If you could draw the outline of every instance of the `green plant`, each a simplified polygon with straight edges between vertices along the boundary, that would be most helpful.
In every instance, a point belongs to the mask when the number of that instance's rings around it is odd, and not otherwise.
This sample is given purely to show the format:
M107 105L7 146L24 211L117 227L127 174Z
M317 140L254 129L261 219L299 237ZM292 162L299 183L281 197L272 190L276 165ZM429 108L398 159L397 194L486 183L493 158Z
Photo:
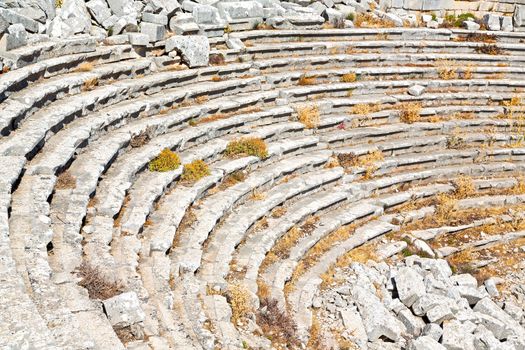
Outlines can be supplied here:
M193 162L184 165L183 172L181 178L183 181L194 182L210 174L209 166L202 160L194 160Z
M401 252L401 253L404 257L408 257L414 255L414 254L411 249L407 248L404 248Z
M61 8L63 5L63 0L55 0L55 7L57 8Z
M355 13L349 13L346 18L348 19L346 20L354 21L355 17Z
M460 27L462 26L463 22L468 20L475 21L476 21L476 17L471 13L463 13L458 15L455 22L455 26Z
M267 146L264 140L254 137L248 137L230 141L226 148L225 153L226 155L231 157L236 156L245 156L247 155L252 156L256 156L263 159L268 157L268 153Z
M180 159L178 155L166 147L165 149L161 151L159 155L149 163L149 170L151 171L164 172L173 170L177 169L180 165Z

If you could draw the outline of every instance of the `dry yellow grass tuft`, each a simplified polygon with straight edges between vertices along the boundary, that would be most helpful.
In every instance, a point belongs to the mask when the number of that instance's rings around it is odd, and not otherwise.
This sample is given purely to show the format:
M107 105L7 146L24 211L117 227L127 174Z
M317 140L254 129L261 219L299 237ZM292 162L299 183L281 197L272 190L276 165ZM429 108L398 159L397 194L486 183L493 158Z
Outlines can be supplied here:
M257 281L258 290L257 288L257 294L259 297L259 299L262 299L269 298L271 294L270 289L270 288L263 280L259 279Z
M262 298L259 311L257 315L257 322L262 329L263 333L269 335L275 349L290 349L288 348L298 349L300 344L296 332L297 328L294 321L286 312L286 310L281 310L276 299L268 298Z
M483 33L470 33L465 36L459 36L453 40L456 40L454 41L467 42L475 42L492 43L496 43L498 39L496 36Z
M209 99L209 97L205 95L201 95L203 96L199 96L195 98L195 102L199 104L201 104L207 102Z
M383 160L384 156L380 150L375 150L370 153L358 156L353 153L339 153L337 156L338 161L341 166L345 168L355 167L358 166L367 168L370 167L372 172L378 169L377 168L373 169L374 163Z
M276 208L272 211L271 216L274 218L279 218L286 214L287 210L286 208L281 206L281 207Z
M341 165L337 157L332 156L324 166L324 168L328 168L327 169L338 167L341 166Z
M476 192L476 189L471 178L467 176L461 175L454 182L454 188L455 186L454 195L455 199L462 199L470 197Z
M368 114L376 112L380 110L381 109L379 105L373 104L357 104L352 107L351 112L351 113L359 115L367 116Z
M189 68L185 65L181 64L173 64L167 67L168 72L169 71L179 71L188 69Z
M94 69L94 64L90 62L84 62L80 64L79 64L76 69L77 72L88 72Z
M243 286L239 284L233 284L228 287L227 297L232 309L232 322L235 326L238 321L247 316L253 311L250 294L248 290Z
M437 60L436 63L438 75L441 79L446 80L458 79L457 66L458 65L454 62L449 60Z
M301 123L305 125L306 128L310 129L318 127L320 120L320 113L317 105L308 105L306 106L301 106L296 109L298 115L298 119Z
M357 81L357 77L356 73L346 73L348 74L344 74L341 78L341 82L349 83Z
M455 198L449 194L439 194L436 198L436 205L435 216L434 218L436 222L441 224L445 223L456 209L456 202L457 202Z
M253 190L250 196L250 199L255 200L262 200L266 198L267 196L268 195L264 192L256 190Z
M255 27L256 30L272 30L274 29L273 26L270 25L264 22L260 22L262 23L258 23Z
M355 27L372 28L390 28L395 26L393 22L386 19L383 19L373 15L370 13L360 13L355 16L354 23Z
M400 110L400 118L402 122L410 124L419 121L420 119L421 104L419 103L412 102L410 103L403 104Z
M308 77L304 74L302 75L301 75L298 81L298 85L303 86L312 85L316 84L316 76L312 76Z
M81 90L84 91L89 91L93 90L97 85L98 87L99 82L98 78L94 77L96 78L92 78L85 80L82 86Z
M465 68L463 72L462 77L464 79L472 79L473 77L473 72L474 68L472 64L468 64Z

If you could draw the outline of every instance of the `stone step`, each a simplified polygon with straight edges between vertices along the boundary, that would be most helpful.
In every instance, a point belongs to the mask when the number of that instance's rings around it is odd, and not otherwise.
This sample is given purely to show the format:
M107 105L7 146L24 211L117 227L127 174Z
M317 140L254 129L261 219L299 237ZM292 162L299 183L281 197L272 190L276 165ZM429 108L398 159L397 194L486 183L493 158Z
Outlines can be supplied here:
M10 137L0 140L0 153L5 154L34 154L48 133L58 131L70 120L84 115L91 111L125 100L135 94L153 86L144 81L153 78L160 78L155 75L149 75L142 79L122 81L96 89L92 91L66 98L41 110L24 123L24 127L17 131L16 137ZM259 78L250 78L239 81L226 81L214 83L205 83L197 85L192 89L185 91L184 96L188 98L215 94L227 95L244 90L248 86L256 86L259 81ZM162 73L167 80L174 73ZM19 147L22 142L25 147Z
M337 40L345 40L366 41L377 38L377 36L387 34L391 39L418 40L425 39L429 40L434 39L446 40L451 37L452 31L445 29L434 30L430 29L414 28L354 28L350 29L334 29L312 30L299 30L301 29L285 30L278 29L270 30L258 30L230 33L228 37L243 40L259 42L278 42L294 41L299 38L306 41L315 40L321 40L330 41L330 39Z
M71 38L62 38L58 40L52 40L33 44L33 45L23 47L6 52L2 52L1 57L6 65L12 70L24 67L28 65L40 62L45 60L73 54L92 52L96 50L96 42L95 38L87 36L78 36Z
M282 218L268 218L268 228L261 231L255 231L248 235L244 242L240 244L233 258L234 264L232 267L236 271L246 271L244 279L252 282L256 281L260 266L265 257L267 252L271 250L276 241L280 238L293 227L297 225L311 215L320 216L324 216L323 211L327 211L328 216L334 211L334 207L340 206L345 204L347 199L352 197L344 185L311 195L299 200L291 205L284 207L286 212Z
M46 106L59 100L77 94L83 91L85 82L93 81L102 85L109 83L112 79L120 79L133 78L140 74L150 73L151 60L147 59L136 59L122 62L109 63L101 66L97 66L88 72L79 72L64 74L46 79L39 83L35 83L28 87L20 91L11 94L9 99L0 105L6 112L2 117L0 124L1 135L7 136L11 132L19 127L26 119Z
M304 288L299 290L295 289L292 293L292 299L298 302L296 303L292 301L292 305L299 306L304 310L300 311L301 315L299 315L298 321L307 321L309 315L307 310L305 310L304 304L305 300L304 296L310 299L312 295L311 288L315 285L320 283L320 279L315 279L312 274L309 276L300 277L300 279ZM523 195L518 195L516 196L512 196L512 199L507 199L501 198L507 196L497 196L502 199L491 200L493 199L487 199L485 203L497 203L497 205L501 205L503 203L522 201L524 197ZM329 259L335 262L334 253L331 251L323 255L324 259ZM476 199L465 199L465 203L481 203ZM341 244L339 244L332 249L334 251L339 251ZM378 202L383 203L391 202L392 201L383 199ZM353 240L357 234L357 230L356 232L349 241ZM325 264L319 271L326 269L327 265ZM405 200L405 201L411 198L410 194ZM313 270L310 268L307 273L311 272ZM318 277L319 273L315 272ZM311 282L316 281L318 282Z
M343 168L332 168L313 173L307 173L303 176L296 177L283 184L278 184L265 192L266 198L259 200L252 200L230 214L207 240L205 250L202 257L203 263L199 270L198 276L212 286L215 283L222 284L228 271L231 258L236 246L242 241L247 230L253 226L258 220L266 216L277 206L281 205L285 202L310 193L332 185L343 176Z
M120 347L120 343L114 335L112 328L100 309L83 295L77 285L74 277L53 275L48 259L48 254L54 254L49 244L52 234L49 224L49 206L46 199L56 180L54 176L45 175L41 176L25 176L13 195L9 225L11 244L20 274L26 277L26 288L32 291L31 296L40 313L48 324L54 324L51 330L52 336L60 347L86 349L92 347L94 343L101 345ZM77 317L80 313L90 313L94 323L98 325L94 330L89 328L87 333L81 325L83 321ZM106 335L103 339L99 338L102 333ZM33 218L28 222L28 216Z
M196 216L200 218L195 225L180 233L181 235L178 239L180 245L171 251L172 258L172 269L180 273L183 271L195 271L200 265L200 252L202 248L202 244L207 238L210 232L214 229L215 225L236 203L255 189L268 183L272 183L275 179L298 170L306 171L309 167L316 167L322 164L328 160L329 155L325 153L319 154L312 154L308 156L303 156L288 158L277 164L273 165L268 169L262 168L252 173L242 182L214 195L209 196L199 207L194 210Z
M340 41L326 42L322 41L314 42L269 43L246 47L242 54L251 55L252 59L259 59L264 58L290 56L294 54L309 55L331 54L354 50L363 51L378 51L382 53L392 53L401 50L405 53L434 53L438 51L442 53L475 53L477 48L483 47L484 43L470 42L436 41L438 40L424 41L409 40L403 41L377 40L369 40L367 41ZM493 44L505 51L505 55L523 55L525 48L524 44L504 43Z
M522 65L525 57L520 55L505 56L481 54L477 53L407 53L395 52L393 53L386 53L379 55L371 53L337 54L312 55L268 58L253 61L253 67L263 72L274 72L286 69L299 70L305 70L319 67L350 68L379 67L428 66L437 66L444 63L449 63L460 71L465 68L470 64L472 68L477 67L509 66L512 67Z
M318 228L310 235L301 241L309 242L304 247L300 240L292 249L287 260L292 259L291 262L285 263L280 263L274 267L270 267L267 271L275 271L266 277L273 280L276 272L279 271L290 271L286 273L290 275L295 266L294 259L298 259L302 257L310 247L311 247L321 238L316 238L319 232L321 233L321 237L334 230L341 225L339 222L342 213L336 212L337 214L332 217L337 220L334 220L333 223L324 223L322 217L320 222L316 224ZM394 202L397 205L403 202L414 198L412 192L411 192L393 196L386 194L384 199L368 199L377 205L380 204L381 206L386 208L392 206ZM453 187L446 185L429 185L422 188L419 193L426 196L444 191L449 191L453 190ZM449 176L453 174L464 172L468 166L461 166L457 167L446 167ZM495 164L491 167L478 165L478 169L490 172L495 171L490 168L496 169L502 167ZM366 184L363 188L366 192L364 193L371 193L376 187L369 188ZM284 278L280 277L280 290L287 278L285 274ZM351 215L349 223L355 220L354 216ZM478 202L477 200L472 200L472 205ZM372 207L368 215L374 212ZM499 201L500 205L504 200L503 199ZM327 216L329 221L332 216ZM343 210L343 212L351 212L347 210ZM478 173L478 175L482 175L484 173ZM471 169L471 174L474 174ZM393 199L386 199L390 197Z
M12 94L21 90L21 88L25 88L43 78L50 78L61 74L70 73L78 69L82 63L90 63L96 66L98 65L131 59L137 57L131 46L127 45L116 45L107 47L97 47L95 51L82 53L71 54L49 59L4 73L0 78L0 101L3 101Z
M9 232L8 209L10 200L10 196L8 192L2 191L0 195L0 254L1 258L0 279L1 283L0 292L0 296L3 301L0 305L0 311L3 315L0 327L0 336L3 346L10 348L22 348L27 346L31 346L36 349L46 349L58 346L54 338L45 321L39 313L39 311L28 293L24 280L17 270L17 266L13 258Z

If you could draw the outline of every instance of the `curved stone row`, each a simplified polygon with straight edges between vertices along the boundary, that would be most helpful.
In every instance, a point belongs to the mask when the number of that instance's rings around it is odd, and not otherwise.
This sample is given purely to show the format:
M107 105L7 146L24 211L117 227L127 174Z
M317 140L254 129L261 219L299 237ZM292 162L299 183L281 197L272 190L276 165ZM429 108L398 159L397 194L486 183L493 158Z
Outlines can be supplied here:
M454 190L450 184L433 184L461 175L511 178L524 169L521 141L522 46L519 35L506 35L495 45L504 50L504 55L473 54L483 44L456 40L462 31L381 29L377 30L277 31L232 33L231 38L242 40L243 49L215 49L227 59L224 65L186 70L160 63L151 56L138 57L129 46L101 46L88 53L70 54L57 58L40 57L19 69L1 75L3 119L1 140L3 201L2 239L6 252L6 301L22 291L20 307L6 306L7 329L24 329L8 340L12 346L29 343L38 348L204 348L283 347L278 336L270 341L256 308L268 305L268 298L277 300L277 308L297 326L296 340L308 347L313 322L310 307L327 270L347 253L400 229L389 209ZM183 164L203 159L211 169L209 175L192 184L181 180L182 168L165 172L150 172L147 165L165 148L177 151ZM122 284L103 302L78 284L84 266L94 267L97 277ZM234 159L224 156L229 141L247 137L261 138L268 146L268 158L243 155ZM325 239L348 225L356 225L354 235L325 246ZM475 247L488 250L496 241L474 241L440 256L450 256ZM295 230L304 230L306 235L292 239L285 255L276 251ZM455 76L444 78L442 60L455 59ZM414 223L429 213L429 208L407 213ZM22 317L21 307L35 315L27 325ZM351 50L378 50L385 53L380 59L369 53ZM501 233L504 240L520 239L519 233ZM417 95L408 90L416 85L423 90ZM268 285L270 296L264 296L262 285ZM413 113L415 120L407 120L406 113ZM404 245L394 241L395 250ZM300 346L291 341L287 348Z

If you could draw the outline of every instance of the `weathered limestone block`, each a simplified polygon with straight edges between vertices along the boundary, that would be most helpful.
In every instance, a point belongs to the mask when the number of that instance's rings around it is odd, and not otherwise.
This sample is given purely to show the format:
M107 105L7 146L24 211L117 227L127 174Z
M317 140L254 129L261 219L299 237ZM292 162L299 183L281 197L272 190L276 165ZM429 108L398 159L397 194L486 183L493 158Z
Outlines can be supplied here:
M384 336L394 341L398 341L402 330L398 322L395 318L385 307L378 298L377 296L360 286L357 286L353 289L352 294L362 317L369 341L375 341Z
M322 15L323 13L327 8L327 7L320 2L314 2L308 6L310 8L314 10L316 15Z
M166 40L166 53L175 50L181 54L183 61L189 65L189 67L194 67L207 66L209 61L209 52L210 48L208 39L206 36L198 35L191 35L187 36L175 35Z
M219 12L223 18L227 20L247 18L254 17L264 17L263 8L261 4L255 1L244 1L240 2L219 2L217 5Z
M436 10L434 11L445 9L452 9L454 4L454 0L404 0L403 8L410 10L418 10L429 11Z
M480 29L480 25L477 23L473 21L468 20L463 22L463 27L469 30L475 31Z
M340 311L340 312L344 327L354 336L353 340L357 345L362 347L366 346L368 339L367 335L363 321L361 317L355 308L348 308Z
M342 13L336 10L331 8L327 8L322 14L326 21L332 24L336 24L344 20Z
M422 276L413 269L408 267L404 267L399 270L397 274L394 278L399 296L400 300L408 307L412 306L413 303L423 295L425 294L425 287Z
M475 304L483 298L488 296L488 294L483 287L478 288L470 286L455 286L457 287L453 287L453 291L457 291L461 297L466 298L470 305L474 305Z
M430 322L439 324L446 320L452 319L454 315L449 306L445 305L441 304L443 305L438 305L429 310L426 315Z
M142 22L140 25L141 33L144 34L148 35L150 43L151 42L155 42L164 39L165 33L165 29L164 25L146 22Z
M145 11L142 15L142 21L157 24L164 26L168 25L168 18L166 15L162 14L157 14L146 12Z
M525 26L525 5L516 5L514 12L513 18L514 20L514 26L517 27L521 27Z
M409 309L405 308L399 312L397 316L399 320L403 323L406 328L407 333L411 334L411 335L416 337L420 335L424 326L425 326L425 322L421 318L414 315L412 313Z
M48 25L48 27L46 31L49 36L57 38L66 38L72 36L74 33L73 28L72 28L66 23L61 19L63 18L56 16Z
M6 21L11 24L22 24L27 31L33 33L39 33L39 23L30 18L19 14L13 11L6 9L0 8L0 16Z
M452 320L444 323L443 329L442 344L449 350L474 350L474 337L472 333L476 327L473 323L468 321L464 323L462 323L457 320Z
M22 24L14 24L9 26L6 33L1 37L0 42L0 51L7 51L12 50L27 44L27 32Z
M105 1L101 0L91 0L86 3L86 6L89 11L91 15L100 25L109 18L111 17L111 12Z
M128 38L131 45L140 46L147 46L149 42L149 37L147 34L139 33L128 33Z
M501 30L504 31L512 31L514 30L512 17L508 16L501 16Z
M0 15L0 33L2 33L6 32L6 31L9 26L9 22L2 17Z
M434 323L428 323L423 329L421 334L424 336L428 336L437 341L441 338L443 332L442 328L438 325Z
M424 92L425 88L424 86L418 85L413 85L408 89L408 93L413 96L419 96Z
M134 292L126 292L108 299L103 302L106 313L112 326L119 328L125 327L144 321L145 315L140 306L140 302L136 293Z
M487 28L488 29L492 31L497 31L501 30L501 28L500 17L494 14L486 14L483 18L483 22Z
M434 339L428 336L423 336L411 341L409 347L410 350L446 350L446 348Z
M213 24L217 25L225 23L221 18L218 9L212 6L206 5L202 5L198 4L193 6L192 15L193 13L193 19L196 23L203 24Z
M57 10L57 17L59 17L72 29L74 34L83 33L88 33L91 27L91 19L89 13L83 0L64 0L63 4L61 8Z
M395 24L396 27L403 27L404 25L403 21L400 17L395 14L391 13L386 13L384 17L386 19L390 21Z
M134 7L134 2L131 0L107 0L107 2L112 12L119 17L131 15L131 16L136 18L138 14L136 9Z

